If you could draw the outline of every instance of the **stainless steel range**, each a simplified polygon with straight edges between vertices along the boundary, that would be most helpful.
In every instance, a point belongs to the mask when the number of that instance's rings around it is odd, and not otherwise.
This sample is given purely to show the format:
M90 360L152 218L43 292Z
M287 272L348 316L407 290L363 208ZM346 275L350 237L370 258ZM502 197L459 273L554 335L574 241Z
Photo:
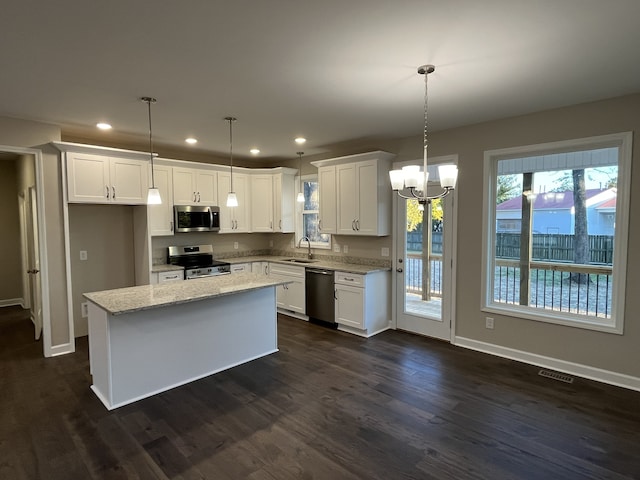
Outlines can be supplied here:
M212 245L194 245L192 246L172 246L168 247L168 263L181 266L185 268L185 279L192 279L211 276L229 274L230 272L230 263L217 261L213 259L213 249Z

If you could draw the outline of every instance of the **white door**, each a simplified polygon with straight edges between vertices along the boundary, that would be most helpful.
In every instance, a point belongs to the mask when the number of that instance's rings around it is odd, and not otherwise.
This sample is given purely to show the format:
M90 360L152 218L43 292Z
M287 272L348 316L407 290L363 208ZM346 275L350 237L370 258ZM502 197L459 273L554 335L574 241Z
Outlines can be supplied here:
M432 229L428 264L423 256L422 235L412 227L418 223L418 230L422 227L421 215L415 201L398 198L396 230L397 246L395 266L396 286L396 317L398 329L449 341L451 340L453 304L452 277L453 269L452 255L454 242L453 202L454 197L453 193L439 201L431 202L431 217L437 221L425 221L437 227ZM430 278L430 282L425 283L423 279ZM422 228L423 233L428 231Z
M30 284L31 314L35 329L35 339L38 340L42 332L42 303L41 292L40 257L38 227L38 211L36 190L35 187L29 187L29 195L30 199L29 204L29 212L31 224L29 239L31 245L29 249L30 253Z

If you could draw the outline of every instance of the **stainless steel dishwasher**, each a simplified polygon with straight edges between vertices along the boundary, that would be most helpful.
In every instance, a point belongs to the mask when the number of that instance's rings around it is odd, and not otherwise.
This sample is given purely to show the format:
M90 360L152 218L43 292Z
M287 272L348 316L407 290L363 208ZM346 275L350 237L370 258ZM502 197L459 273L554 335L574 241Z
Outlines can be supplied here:
M306 314L311 320L318 320L326 323L333 327L338 326L335 322L334 271L317 268L311 268L307 267L305 278Z

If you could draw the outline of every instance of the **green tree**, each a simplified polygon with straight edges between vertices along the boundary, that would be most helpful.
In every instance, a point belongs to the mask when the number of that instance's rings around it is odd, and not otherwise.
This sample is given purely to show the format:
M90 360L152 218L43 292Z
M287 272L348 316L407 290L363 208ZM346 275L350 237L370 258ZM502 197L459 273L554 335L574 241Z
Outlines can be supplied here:
M498 176L497 194L496 198L498 204L515 197L521 195L522 190L519 175L514 174L510 175L502 175Z
M423 217L423 213L419 206L419 202L415 199L411 199L407 201L407 232L412 232L422 227ZM442 199L436 199L431 202L432 206L432 231L439 231L441 228L443 218Z

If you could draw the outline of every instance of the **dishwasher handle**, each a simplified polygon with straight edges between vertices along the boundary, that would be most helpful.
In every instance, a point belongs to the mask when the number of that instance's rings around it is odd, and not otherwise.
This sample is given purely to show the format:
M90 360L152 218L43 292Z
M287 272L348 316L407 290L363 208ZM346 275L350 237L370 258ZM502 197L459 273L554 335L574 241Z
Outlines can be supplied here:
M333 271L331 270L322 270L318 269L306 268L306 272L308 273L326 275L333 275Z

